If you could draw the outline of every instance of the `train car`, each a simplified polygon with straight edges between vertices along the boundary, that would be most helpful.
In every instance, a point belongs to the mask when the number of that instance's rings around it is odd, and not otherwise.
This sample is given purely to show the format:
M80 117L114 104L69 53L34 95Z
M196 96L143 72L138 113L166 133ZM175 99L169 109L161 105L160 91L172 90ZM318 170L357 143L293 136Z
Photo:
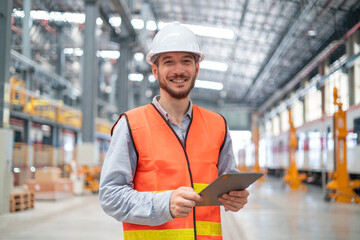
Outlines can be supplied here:
M297 133L298 143L296 158L297 167L299 171L308 173L309 178L308 181L320 181L318 176L322 173L328 173L334 171L335 162L334 158L333 121L333 116L325 116L320 119L306 123L296 129ZM264 159L262 166L268 169L270 173L279 174L283 174L283 170L287 169L289 165L288 145L289 141L288 131L277 136L260 139L260 159ZM347 140L347 167L349 175L355 177L360 176L360 162L357 158L360 154L360 104L351 107L346 111L347 119L347 127L348 131Z

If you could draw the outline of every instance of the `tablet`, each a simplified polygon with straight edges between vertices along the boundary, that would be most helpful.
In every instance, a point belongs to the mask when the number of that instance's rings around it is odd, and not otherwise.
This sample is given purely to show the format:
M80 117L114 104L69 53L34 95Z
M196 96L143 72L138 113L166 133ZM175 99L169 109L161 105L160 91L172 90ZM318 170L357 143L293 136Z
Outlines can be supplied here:
M203 201L196 203L196 206L218 206L223 204L217 200L222 194L227 193L234 190L243 190L245 189L261 177L264 173L254 172L241 172L237 173L232 173L224 174L220 176L205 188L198 194L203 197Z

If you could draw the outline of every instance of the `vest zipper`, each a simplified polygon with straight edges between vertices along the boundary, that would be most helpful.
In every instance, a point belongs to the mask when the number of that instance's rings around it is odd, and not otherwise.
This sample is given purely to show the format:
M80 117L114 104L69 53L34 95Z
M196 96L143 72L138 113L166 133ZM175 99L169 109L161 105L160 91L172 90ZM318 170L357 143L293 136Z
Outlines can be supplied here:
M193 117L190 120L190 122L188 126L184 141L184 145L178 136L175 131L164 117L155 106L152 102L151 104L163 119L169 127L179 142L182 147L186 158L189 174L191 183L191 187L194 189L193 180L188 157L186 150L186 142L188 134L192 121ZM196 221L195 206L193 209L193 218L194 230L194 234L195 240L197 239L196 228ZM193 116L193 112L192 115Z

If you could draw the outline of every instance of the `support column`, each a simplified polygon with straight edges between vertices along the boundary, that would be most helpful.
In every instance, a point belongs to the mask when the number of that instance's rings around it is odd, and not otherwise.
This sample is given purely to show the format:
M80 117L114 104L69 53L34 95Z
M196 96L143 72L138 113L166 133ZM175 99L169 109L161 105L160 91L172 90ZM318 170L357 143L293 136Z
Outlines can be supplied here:
M25 0L23 1L24 15L22 27L22 55L23 55L28 58L31 59L31 46L30 33L30 29L32 25L32 21L30 17L31 8L32 4L32 0ZM32 84L30 76L30 71L28 66L24 71L24 80L26 84L26 88L28 89L32 89Z
M13 149L13 141L8 141L13 139L13 132L11 129L1 128L0 131L0 173L1 171L0 178L0 214L9 212L10 206L10 192L13 186L13 177L11 167L12 169Z
M128 110L128 95L129 97L128 90L128 77L129 71L128 66L129 60L128 62L129 56L129 43L128 39L125 39L120 42L120 50L121 56L120 54L119 69L118 78L116 84L116 91L117 101L119 112L120 113L122 113Z
M321 137L321 150L320 154L321 164L321 171L322 187L325 192L326 187L327 167L327 150L325 146L326 146L327 132L326 125L322 124L321 125L319 131L320 131ZM321 106L322 112L321 121L323 122L325 117L329 111L328 107L325 107L332 103L327 100L330 99L328 95L330 91L326 91L325 84L324 85L320 87L321 95ZM329 72L329 60L330 59L326 58L319 64L318 68L320 76L322 77L328 74Z
M11 168L12 164L13 138L13 131L7 127L9 119L9 115L8 104L5 100L5 85L9 80L9 70L11 39L11 26L12 0L2 0L0 3L0 64L0 153L1 151L0 158L0 214L9 212L10 206L10 193L13 183L13 178Z
M24 120L24 140L27 146L26 155L27 163L27 167L24 173L21 174L21 178L24 179L31 179L33 174L30 169L31 167L37 165L35 164L34 153L34 147L32 144L32 140L30 134L30 130L32 126L32 121L30 120Z
M99 5L97 0L85 0L85 12L86 16L85 27L84 46L83 77L82 110L83 114L82 127L82 144L78 146L78 162L83 165L93 166L99 164L99 150L96 145L95 126L95 119L97 116L97 107L98 85L98 63L96 55L96 37L95 33L96 29L96 21L99 11Z
M58 57L56 64L56 72L59 76L63 77L64 75L64 69L63 71L65 61L64 46L64 35L63 31L64 31L63 27L58 27L57 35L56 40L57 38L57 46L56 50Z
M141 87L139 99L139 105L145 105L149 103L148 98L146 96L146 92L148 88L149 83L148 79L148 75L146 74L144 74L144 79L141 84Z
M61 162L64 159L60 159L60 153L59 149L60 141L60 130L58 126L52 126L51 129L51 142L53 149L53 157L52 155L53 162L53 166L59 166Z
M321 94L321 109L322 113L321 115L322 117L326 115L325 110L325 85L321 86L319 90L320 90ZM318 67L320 75L320 76L324 76L325 74L325 63L323 60L319 65Z
M357 80L357 78L360 74L358 69L356 68L356 64L353 65L353 66L347 69L348 77L349 85L348 83L349 89L349 107L354 105L360 103L360 89L359 84L360 86L360 80ZM346 40L346 53L348 57L349 58L354 55L358 53L360 50L360 31L358 30Z
M307 123L306 122L306 105L305 96L303 97L301 97L300 101L302 102L303 108L303 124ZM300 85L301 83L301 88L305 88L306 87L306 83L308 79L306 78L305 78L301 81Z
M11 41L11 20L12 4L12 0L5 0L0 2L0 34L0 50L0 128L6 127L8 123L9 119L9 115L8 104L5 100L9 100L5 98L5 85L9 80L9 69Z

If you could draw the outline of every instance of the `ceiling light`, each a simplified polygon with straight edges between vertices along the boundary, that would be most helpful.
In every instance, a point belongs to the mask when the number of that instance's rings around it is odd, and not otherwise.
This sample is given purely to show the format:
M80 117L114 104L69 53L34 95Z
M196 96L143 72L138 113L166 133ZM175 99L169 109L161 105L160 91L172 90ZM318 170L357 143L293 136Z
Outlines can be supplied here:
M48 20L50 19L49 12L45 11L40 11L42 10L36 11L38 10L34 10L30 12L30 16L32 19L43 20Z
M105 59L118 59L120 57L120 53L119 51L107 50L97 51L97 56Z
M148 20L146 23L146 29L150 31L155 31L157 28L156 22L152 20Z
M220 62L208 61L205 60L200 63L200 68L212 70L223 71L225 71L223 72L227 71L228 65L225 63Z
M36 20L45 20L59 22L67 22L71 23L84 24L85 22L85 14L83 13L78 13L60 12L56 12L54 11L50 12L39 10L32 10L31 12L30 10L30 15L31 19ZM20 17L22 18L25 16L24 11L20 11L14 10L14 16Z
M131 81L142 81L144 77L143 74L136 73L132 73L128 75L128 79Z
M311 28L308 32L308 36L313 37L315 37L317 34L316 30L312 29Z
M70 55L74 55L79 57L83 55L83 50L80 48L64 48L63 52L65 53L63 54Z
M223 84L219 82L208 81L202 80L196 80L195 85L195 87L200 88L215 90L222 90L223 88Z
M149 75L148 80L148 81L152 83L156 81L155 77L153 75Z
M132 19L131 22L132 26L133 24L134 29L143 29L145 24L144 25L144 21L141 19Z
M49 15L49 21L62 22L78 23L81 24L85 23L85 14L81 13L77 13L59 12L50 12Z
M114 27L120 27L121 23L121 18L119 17L110 17L109 20L110 25Z
M103 24L103 21L99 16L96 20L96 24L100 26Z
M83 55L83 50L80 48L76 48L74 49L74 53L76 56L80 56L79 57Z
M134 59L139 62L142 62L144 59L144 54L139 52L134 54Z
M234 31L228 28L221 28L204 26L198 25L196 25L182 24L187 27L197 35L206 37L210 37L228 39L233 39L235 35ZM161 29L170 23L159 22L158 27L159 25L159 29Z

